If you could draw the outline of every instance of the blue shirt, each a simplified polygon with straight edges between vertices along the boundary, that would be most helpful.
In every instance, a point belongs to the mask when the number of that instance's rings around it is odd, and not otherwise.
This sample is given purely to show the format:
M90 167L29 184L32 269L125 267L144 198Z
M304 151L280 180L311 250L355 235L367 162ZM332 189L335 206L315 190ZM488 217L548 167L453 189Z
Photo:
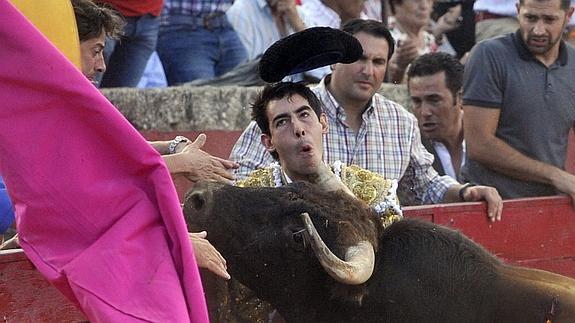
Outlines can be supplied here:
M12 203L10 199L5 185L3 181L2 177L0 177L0 234L4 233L12 224L14 221L14 211Z

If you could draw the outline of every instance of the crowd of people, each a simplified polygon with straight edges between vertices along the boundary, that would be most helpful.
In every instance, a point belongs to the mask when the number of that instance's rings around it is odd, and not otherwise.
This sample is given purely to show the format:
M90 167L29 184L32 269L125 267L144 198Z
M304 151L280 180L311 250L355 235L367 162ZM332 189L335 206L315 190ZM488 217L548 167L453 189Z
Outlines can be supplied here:
M223 1L163 0L135 1L95 0L116 9L127 20L121 40L109 40L106 46L105 56L108 67L100 83L100 87L164 87L196 81L208 81L234 71L246 73L241 67L257 61L269 46L281 38L307 28L321 26L340 28L343 22L356 18L377 20L388 24L397 48L391 62L384 82L405 83L405 74L408 66L417 57L428 52L446 52L465 62L467 55L476 42L514 31L518 28L515 0L497 1L487 0L465 1L437 0L362 0L358 1L334 0L229 0ZM311 82L317 82L330 71L328 67L308 72L301 78ZM575 21L570 21L565 31L565 37L571 40L575 38L569 31Z

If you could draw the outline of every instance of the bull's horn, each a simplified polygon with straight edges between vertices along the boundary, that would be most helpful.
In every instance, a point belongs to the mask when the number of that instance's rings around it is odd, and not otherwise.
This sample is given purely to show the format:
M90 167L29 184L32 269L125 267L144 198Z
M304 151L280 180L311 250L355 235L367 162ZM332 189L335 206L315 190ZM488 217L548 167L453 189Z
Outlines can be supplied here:
M304 233L321 264L325 271L334 279L344 284L355 285L361 284L367 281L371 276L374 270L375 256L373 245L367 241L360 241L357 245L349 247L345 254L345 260L340 259L327 247L318 233L313 223L310 218L308 213L302 213L300 216L304 222L306 229Z

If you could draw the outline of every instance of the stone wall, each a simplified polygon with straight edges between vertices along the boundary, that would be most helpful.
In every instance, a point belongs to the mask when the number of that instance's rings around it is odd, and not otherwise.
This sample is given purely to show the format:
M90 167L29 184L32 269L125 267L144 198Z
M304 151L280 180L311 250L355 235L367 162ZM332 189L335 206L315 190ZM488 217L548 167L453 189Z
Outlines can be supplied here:
M102 92L139 131L163 131L167 132L178 131L233 130L243 130L250 121L250 110L249 105L261 87L213 86L179 86L159 89L139 89L127 88L103 89ZM408 108L409 100L406 87L402 85L384 84L380 90L382 94Z

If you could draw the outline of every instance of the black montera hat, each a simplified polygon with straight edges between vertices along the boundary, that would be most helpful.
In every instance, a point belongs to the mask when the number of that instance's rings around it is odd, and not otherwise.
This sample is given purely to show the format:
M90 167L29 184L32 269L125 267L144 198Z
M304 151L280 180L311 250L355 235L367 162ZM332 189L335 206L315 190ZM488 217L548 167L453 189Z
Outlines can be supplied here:
M354 62L360 58L363 52L360 42L353 36L340 30L327 27L312 27L288 36L276 42L267 49L260 60L259 69L260 77L267 82L279 82L286 76L337 63L350 63Z

